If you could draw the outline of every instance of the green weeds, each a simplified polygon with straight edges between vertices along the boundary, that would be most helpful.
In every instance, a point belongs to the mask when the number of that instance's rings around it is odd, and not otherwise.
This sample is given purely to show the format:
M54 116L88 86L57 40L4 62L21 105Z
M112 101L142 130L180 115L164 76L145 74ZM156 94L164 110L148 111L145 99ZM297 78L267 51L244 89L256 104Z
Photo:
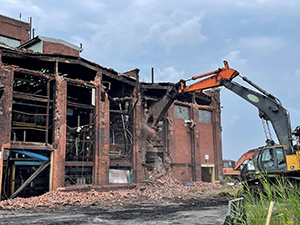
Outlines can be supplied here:
M242 207L238 207L237 211L243 210L245 212L245 216L242 220L240 212L232 213L239 216L235 216L235 221L243 221L241 222L231 224L246 224L259 225L266 224L270 203L272 200L275 204L271 217L269 225L300 225L300 189L294 185L285 178L280 177L274 178L267 177L259 179L261 183L261 188L254 190L246 185L244 189L243 196Z

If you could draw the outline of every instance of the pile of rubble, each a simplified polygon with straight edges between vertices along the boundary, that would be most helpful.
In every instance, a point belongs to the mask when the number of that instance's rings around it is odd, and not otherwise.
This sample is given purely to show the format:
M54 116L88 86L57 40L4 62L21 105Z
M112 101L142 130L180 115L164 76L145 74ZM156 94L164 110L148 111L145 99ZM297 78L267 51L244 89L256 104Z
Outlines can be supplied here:
M174 202L175 198L177 200L183 201L207 191L212 190L217 190L223 188L223 186L219 184L208 183L200 181L187 183L176 180L166 176L162 176L162 177L151 179L144 183L132 189L108 191L102 191L100 192L93 189L87 192L80 192L74 191L68 192L56 191L52 191L38 197L22 198L9 199L0 202L0 208L3 209L15 210L24 209L41 209L60 208L68 206L75 206L79 207L96 206L106 207L123 206L134 204L149 202L150 203L165 203Z

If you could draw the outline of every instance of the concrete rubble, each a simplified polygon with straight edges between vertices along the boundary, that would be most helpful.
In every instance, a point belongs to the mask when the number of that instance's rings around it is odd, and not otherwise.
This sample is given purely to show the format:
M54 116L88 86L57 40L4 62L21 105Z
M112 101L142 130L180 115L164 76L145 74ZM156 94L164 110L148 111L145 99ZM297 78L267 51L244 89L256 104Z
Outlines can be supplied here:
M0 202L0 208L6 210L35 209L48 210L58 208L58 209L69 206L82 207L95 206L111 208L117 206L121 206L125 207L129 205L133 205L141 203L164 203L166 204L174 202L181 204L183 204L185 200L198 196L205 192L225 188L221 185L199 181L189 183L176 180L167 176L161 176L138 185L131 189L122 190L98 191L92 189L86 192L82 192L72 191L68 192L60 191L52 191L40 196L27 198L19 198L5 200Z

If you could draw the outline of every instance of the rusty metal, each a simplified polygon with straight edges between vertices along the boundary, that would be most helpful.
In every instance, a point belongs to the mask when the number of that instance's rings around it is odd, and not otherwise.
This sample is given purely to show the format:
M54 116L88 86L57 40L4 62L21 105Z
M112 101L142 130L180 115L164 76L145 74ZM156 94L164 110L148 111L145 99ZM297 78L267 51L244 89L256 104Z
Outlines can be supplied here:
M15 198L29 183L34 179L46 168L50 165L50 162L48 161L44 162L28 179L8 198L10 199Z
M48 99L47 103L47 107L46 112L47 112L46 119L46 128L45 139L45 143L47 143L50 141L48 140L49 134L48 136L49 128L49 117L50 101L50 82L48 79L47 84L47 99Z
M67 105L70 106L72 106L81 108L90 109L94 109L94 106L85 104L70 102L72 101L67 101Z
M72 166L77 167L75 166L82 167L80 166L87 167L92 167L94 166L94 162L77 161L65 161L65 166L69 166L74 167Z
M176 96L177 96L177 91L174 85L173 87L170 87L165 95L158 101L149 107L149 116L148 120L153 127L155 127L158 123L164 116L166 112L167 112L174 101Z
M43 102L47 103L49 101L45 98L32 96L31 94L18 93L14 92L13 97L16 98L28 100L35 101Z

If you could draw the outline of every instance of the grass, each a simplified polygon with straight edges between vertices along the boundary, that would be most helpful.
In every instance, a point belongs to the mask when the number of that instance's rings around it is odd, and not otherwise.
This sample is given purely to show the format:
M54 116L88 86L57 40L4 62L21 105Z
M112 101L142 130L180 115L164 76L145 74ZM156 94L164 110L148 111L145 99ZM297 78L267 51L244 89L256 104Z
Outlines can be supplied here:
M235 188L228 186L230 187L226 187L218 190L213 190L204 192L202 195L206 197L218 197L222 196L226 197L226 195L228 199L234 198L237 197L240 191L239 188Z
M246 186L243 195L244 198L243 203L243 209L246 215L243 222L233 223L234 224L249 224L256 225L266 224L270 203L272 200L275 204L273 212L271 216L270 225L300 225L300 189L294 186L285 178L274 178L273 182L271 182L266 178L261 178L261 181L263 188L259 189L254 192ZM236 220L237 219L241 219L242 216L237 216Z

